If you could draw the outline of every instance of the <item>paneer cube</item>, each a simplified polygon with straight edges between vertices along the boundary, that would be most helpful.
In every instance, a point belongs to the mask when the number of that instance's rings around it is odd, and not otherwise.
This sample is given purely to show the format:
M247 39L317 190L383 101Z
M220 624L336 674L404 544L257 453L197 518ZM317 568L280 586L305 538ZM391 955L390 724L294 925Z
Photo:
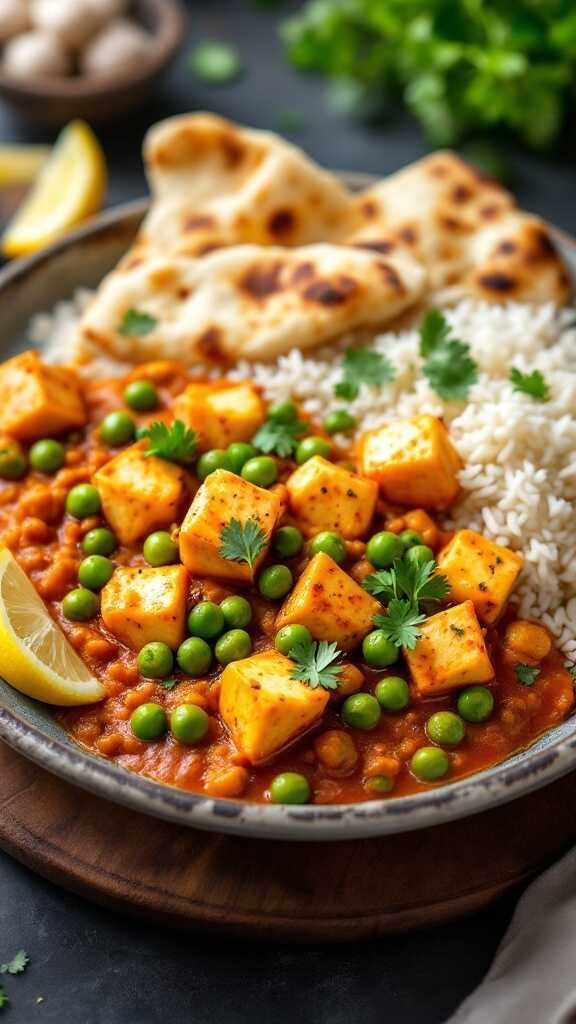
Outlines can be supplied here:
M195 430L199 436L199 444L201 448L224 448L234 441L250 441L265 418L265 410L261 397L252 385L244 383L235 384L211 383L191 383L175 401L173 409L175 418L181 419L190 428Z
M447 430L440 419L426 414L412 419L399 421L367 432L361 437L359 447L361 472L379 483L381 492L389 501L403 505L442 509L449 507L457 497L460 488L457 475L461 467L461 460L449 437Z
M471 601L467 601L429 617L419 628L421 635L414 650L403 649L406 658L416 693L420 697L431 696L471 684L489 682L494 676L494 670L486 647L482 630Z
M441 552L438 559L439 571L448 578L451 588L450 598L455 601L472 601L481 622L491 624L498 620L502 613L522 567L523 559L519 554L497 544L472 530L462 530L457 532L452 540Z
M42 364L36 351L28 351L11 359L0 365L0 430L19 440L28 442L83 427L88 420L76 375L72 369Z
M320 719L329 701L329 691L319 688L313 689L292 677L294 663L287 657L275 651L265 651L245 659L233 662L226 667L221 676L220 713L230 732L237 749L253 763L263 762L297 739Z
M242 582L248 585L252 582L260 565L267 554L272 534L281 513L281 500L276 493L259 487L226 470L216 470L207 477L197 493L182 524L179 536L181 560L195 575ZM222 542L222 530L229 525L233 518L243 525L250 519L255 520L266 534L266 541L253 565L226 559L220 553Z
M188 493L188 475L182 467L163 459L145 456L143 444L138 443L128 448L103 466L94 476L93 481L100 494L104 515L122 544L133 544L155 530L164 529L177 522L185 504Z
M113 575L101 592L101 612L104 623L108 630L123 643L132 649L139 650L148 642L157 641L165 643L172 649L176 649L184 639L186 618L189 575L184 566L153 567L121 567L116 569Z
M381 605L372 597L325 553L319 553L313 557L282 606L276 621L277 630L288 624L298 623L307 626L316 640L336 641L340 649L347 651L357 646L371 629L374 615L382 611Z
M293 472L286 482L291 510L302 530L309 535L325 530L335 530L348 540L359 539L368 531L373 516L378 493L377 484L327 460L320 456L314 456Z

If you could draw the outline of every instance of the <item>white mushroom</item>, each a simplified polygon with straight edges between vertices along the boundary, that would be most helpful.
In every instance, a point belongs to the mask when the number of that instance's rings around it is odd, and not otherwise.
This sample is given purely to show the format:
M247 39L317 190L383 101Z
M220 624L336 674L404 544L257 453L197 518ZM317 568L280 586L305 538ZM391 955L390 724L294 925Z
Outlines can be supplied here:
M119 19L107 26L90 42L80 57L80 67L83 72L90 75L101 75L132 71L138 67L141 61L150 55L152 41L151 36L143 29L130 21Z
M71 68L71 63L69 55L59 39L46 32L36 31L30 31L16 37L9 41L4 50L2 65L3 69L7 74L24 79L33 79L39 77L53 77L69 75Z
M24 0L0 0L0 44L4 43L14 36L26 30L29 26L29 22L28 3Z
M30 10L33 24L37 29L49 32L58 37L65 46L73 49L82 47L92 34L99 29L100 21L96 14L94 7L86 0L32 0Z

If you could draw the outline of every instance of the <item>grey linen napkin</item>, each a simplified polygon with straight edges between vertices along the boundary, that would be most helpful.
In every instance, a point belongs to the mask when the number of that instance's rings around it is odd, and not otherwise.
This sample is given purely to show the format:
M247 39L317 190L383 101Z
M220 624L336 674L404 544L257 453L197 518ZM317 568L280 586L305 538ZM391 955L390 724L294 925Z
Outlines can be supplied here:
M446 1024L573 1024L576 1020L576 848L536 880L522 896L490 969L483 982L450 1019Z

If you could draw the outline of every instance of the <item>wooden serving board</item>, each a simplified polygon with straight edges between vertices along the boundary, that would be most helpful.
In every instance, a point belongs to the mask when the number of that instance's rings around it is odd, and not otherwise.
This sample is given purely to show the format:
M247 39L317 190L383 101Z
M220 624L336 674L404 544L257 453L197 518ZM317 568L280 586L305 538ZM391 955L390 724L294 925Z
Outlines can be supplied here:
M333 941L358 939L440 923L481 908L555 859L576 840L576 806L573 775L516 802L455 823L381 839L316 844L271 842L214 835L169 824L109 803L65 783L0 744L0 847L42 876L97 903L162 924L256 938Z

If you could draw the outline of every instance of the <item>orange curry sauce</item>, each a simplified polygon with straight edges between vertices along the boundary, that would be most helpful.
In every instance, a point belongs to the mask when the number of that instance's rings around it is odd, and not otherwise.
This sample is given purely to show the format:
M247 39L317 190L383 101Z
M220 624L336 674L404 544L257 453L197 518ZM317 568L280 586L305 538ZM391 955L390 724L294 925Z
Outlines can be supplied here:
M285 769L304 773L310 782L315 803L362 801L375 798L365 786L366 778L387 773L396 779L390 797L426 790L429 784L418 781L410 771L409 760L417 749L428 742L424 724L434 710L455 709L457 693L411 703L404 712L383 713L378 725L370 731L347 730L338 715L341 698L333 697L321 724L265 766L253 767L236 751L219 716L219 668L200 680L187 679L176 671L177 685L168 691L158 682L140 677L135 655L106 630L100 618L86 624L69 622L61 614L61 598L77 585L77 569L84 556L80 543L87 531L103 523L101 516L78 521L65 515L65 497L72 486L89 481L96 470L115 454L101 442L97 426L109 411L124 408L121 396L127 379L153 379L163 402L160 413L133 414L138 425L160 419L189 381L185 373L175 364L159 363L137 368L128 378L82 383L91 421L82 436L68 439L66 465L53 478L31 471L22 482L0 482L0 538L13 552L75 648L105 686L109 696L100 704L57 712L59 720L79 744L132 770L180 788L213 796L264 801L272 778ZM497 674L490 686L496 701L492 717L480 724L467 723L465 740L449 754L450 769L447 782L496 764L528 744L570 714L574 701L572 680L555 648L540 664L541 672L531 687L520 684L503 643L504 628L514 617L510 608L501 624L487 632L487 643ZM159 702L168 711L183 703L197 703L210 714L210 729L205 739L197 746L184 746L167 735L147 743L132 735L129 716L138 705L151 701ZM319 740L330 728L349 731L359 756L354 767L342 775L319 755ZM272 647L278 603L268 601L255 591L246 591L255 612L250 629L255 651ZM218 601L240 590L210 580L190 581L189 607L202 598ZM373 529L405 529L401 511L380 503ZM359 581L366 572L363 542L348 542L349 561L344 567ZM369 670L358 653L352 658L365 676L364 688L371 691L382 676L404 673L398 666L382 671ZM145 565L140 546L119 548L112 557L117 565ZM300 556L288 563L297 577L307 560ZM280 482L296 467L287 459L280 464ZM425 541L436 549L450 537L438 529L438 542ZM335 460L346 463L348 454L340 449Z

